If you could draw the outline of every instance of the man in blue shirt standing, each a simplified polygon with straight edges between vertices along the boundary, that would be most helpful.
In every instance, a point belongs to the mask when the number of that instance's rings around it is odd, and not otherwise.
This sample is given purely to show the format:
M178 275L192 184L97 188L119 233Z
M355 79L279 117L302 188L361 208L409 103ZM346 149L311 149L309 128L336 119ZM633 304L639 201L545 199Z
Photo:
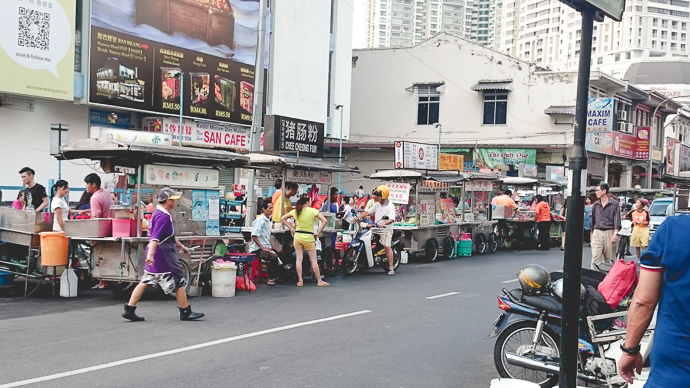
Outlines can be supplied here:
M640 278L629 311L626 337L621 349L624 353L619 362L619 374L627 381L632 383L636 371L641 372L643 361L640 353L640 342L653 317L656 306L659 302L653 347L650 356L651 372L645 388L685 387L690 379L690 308L687 303L690 298L690 251L687 242L687 236L690 229L690 215L668 217L657 230L647 250L643 252L640 259L641 265Z
M270 200L266 200L261 204L262 215L257 218L252 224L251 241L249 247L250 252L254 254L262 261L267 263L267 284L271 286L275 285L278 268L280 261L276 252L272 250L270 241L271 233L270 223L273 212L273 205Z

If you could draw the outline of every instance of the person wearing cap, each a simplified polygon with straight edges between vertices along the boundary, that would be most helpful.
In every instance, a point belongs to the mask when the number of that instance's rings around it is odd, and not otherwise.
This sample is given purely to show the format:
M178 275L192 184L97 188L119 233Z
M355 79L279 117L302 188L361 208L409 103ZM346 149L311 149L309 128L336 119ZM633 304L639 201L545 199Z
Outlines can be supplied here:
M145 319L135 314L137 303L147 288L152 285L158 285L165 293L176 296L179 305L180 319L184 321L195 320L203 317L204 313L194 313L188 304L185 289L187 282L183 274L178 255L176 253L176 247L189 254L189 249L176 240L173 221L170 212L175 206L177 200L181 197L181 193L167 187L160 190L157 196L158 205L149 222L149 230L148 235L149 243L145 253L146 257L145 271L139 283L133 292L128 303L124 305L124 313L122 317L131 321L141 321Z

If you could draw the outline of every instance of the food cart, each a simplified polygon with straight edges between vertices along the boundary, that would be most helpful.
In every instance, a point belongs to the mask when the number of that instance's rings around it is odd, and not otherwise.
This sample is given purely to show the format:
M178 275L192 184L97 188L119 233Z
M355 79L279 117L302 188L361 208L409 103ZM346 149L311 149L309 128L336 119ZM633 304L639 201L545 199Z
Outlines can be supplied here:
M460 207L461 213L459 222L461 232L469 234L474 244L475 252L480 255L487 252L494 253L498 248L498 238L494 231L497 221L491 219L491 208L493 183L501 177L495 174L473 173L464 173L464 178L461 184L462 190ZM444 250L447 251L446 245L444 242Z
M142 186L155 192L163 187L169 186L184 193L178 201L173 215L177 239L187 246L198 247L191 256L181 255L183 272L188 280L188 292L195 282L194 277L200 275L201 268L212 257L215 244L223 240L243 240L240 232L221 235L219 226L220 198L219 174L221 169L248 166L249 157L230 152L184 147L117 142L99 139L87 139L60 147L59 159L87 159L99 161L103 172L125 174L136 192L135 204L141 201ZM65 234L74 242L90 246L92 274L94 278L107 281L112 291L117 294L130 291L142 275L145 262L145 251L148 241L142 232L143 211L139 211L141 206L131 206L129 211L118 211L115 219L99 219L71 220L65 222ZM131 227L130 232L119 230L118 237L113 237L114 225L124 225L128 217Z
M348 174L359 174L358 168L344 164L321 159L257 153L248 154L252 167L259 169L258 182L263 182L267 186L272 186L277 179L281 179L283 183L282 189L284 198L286 191L285 183L290 182L316 187L320 193L326 193L327 198L333 183L333 173ZM332 243L332 235L337 232L339 223L334 213L326 212L324 215L329 222L323 231L320 261L324 267L324 273L329 276L336 272L339 260L339 256ZM292 236L287 228L280 223L272 223L272 233L279 247L289 246L292 241ZM249 224L242 229L246 241L250 241L251 226ZM304 269L311 269L308 265ZM260 187L263 193L264 188Z

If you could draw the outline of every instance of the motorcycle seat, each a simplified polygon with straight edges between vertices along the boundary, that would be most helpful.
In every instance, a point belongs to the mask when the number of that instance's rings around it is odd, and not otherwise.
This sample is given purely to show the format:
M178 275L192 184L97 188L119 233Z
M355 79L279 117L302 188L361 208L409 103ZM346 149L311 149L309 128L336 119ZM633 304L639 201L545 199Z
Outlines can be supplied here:
M531 295L533 296L523 295L523 294L521 289L515 289L509 292L515 299L520 301L526 305L528 305L539 310L544 310L553 313L558 314L562 314L562 304L555 297L547 295Z

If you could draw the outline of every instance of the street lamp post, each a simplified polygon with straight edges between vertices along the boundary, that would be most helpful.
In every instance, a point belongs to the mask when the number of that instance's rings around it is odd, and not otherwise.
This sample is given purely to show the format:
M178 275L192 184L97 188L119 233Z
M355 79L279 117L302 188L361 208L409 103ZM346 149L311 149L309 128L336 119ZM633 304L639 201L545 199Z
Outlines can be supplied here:
M439 131L438 147L438 151L436 152L440 153L441 147L441 142L442 124L437 122L433 124Z
M336 105L335 109L340 111L340 126L339 147L339 163L342 163L343 145L343 118L344 106L341 104L337 104L339 105ZM338 190L342 190L341 183L341 172L338 172Z
M652 178L653 158L653 145L654 133L656 129L654 125L652 125L650 133L650 145L648 165L648 172L647 170L648 178L648 183L650 190L652 187L652 182L653 176ZM654 110L651 116L653 124L657 112L660 107L666 102L673 99L678 98L685 98L690 97L690 95L679 96L669 97L661 101ZM666 127L662 125L662 130ZM664 145L659 145L662 147Z

